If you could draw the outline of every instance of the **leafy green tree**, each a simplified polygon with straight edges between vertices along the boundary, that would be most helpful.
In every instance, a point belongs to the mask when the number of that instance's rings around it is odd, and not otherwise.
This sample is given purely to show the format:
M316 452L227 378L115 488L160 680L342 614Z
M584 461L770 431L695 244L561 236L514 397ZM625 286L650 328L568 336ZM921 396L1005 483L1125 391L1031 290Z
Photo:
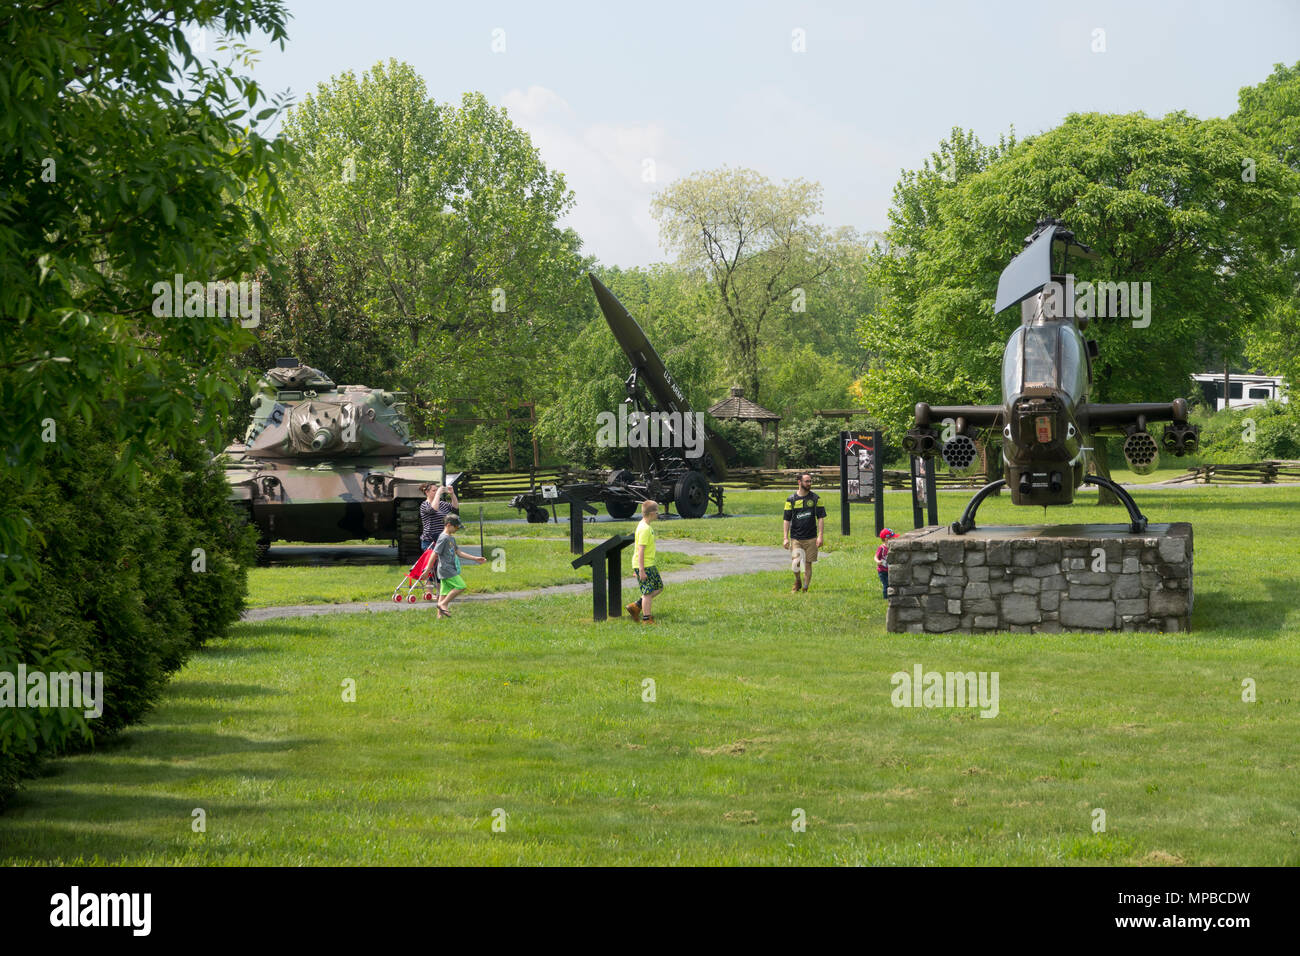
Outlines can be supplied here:
M780 312L789 311L808 286L831 270L833 238L811 219L822 212L821 186L798 178L777 185L753 170L725 168L693 174L670 185L655 196L650 211L659 223L662 243L676 254L681 267L705 274L712 289L713 310L729 341L729 372L738 377L750 399L761 402L761 353L764 342L764 326Z
M1290 66L1275 64L1273 73L1259 84L1239 90L1238 109L1232 119L1241 130L1257 142L1263 145L1274 158L1300 171L1300 62ZM1242 156L1242 165L1246 160L1254 157Z
M1239 107L1233 118L1236 125L1272 156L1300 173L1300 63L1288 67L1277 63L1272 74L1258 85L1241 89L1239 96ZM1296 275L1288 293L1277 298L1266 314L1247 330L1245 352L1249 363L1270 373L1284 375L1292 386L1300 384L1300 275ZM1253 175L1255 171L1248 168L1258 162L1253 155L1242 157L1243 175ZM1293 268L1300 270L1293 246L1286 251Z
M837 421L819 417L811 417L793 422L782 428L779 439L781 463L784 468L813 467L837 464L839 460L838 442L841 425Z
M712 427L735 449L736 456L727 463L734 467L763 467L766 463L766 457L772 446L771 434L764 438L760 424L750 421L727 420L718 422Z
M469 433L462 447L453 449L454 461L467 470L480 473L500 472L508 469L509 455L506 443L506 431L504 426L490 426L486 424L480 424Z
M998 147L985 147L973 133L955 128L919 170L904 171L895 187L890 214L890 227L868 265L868 280L880 290L880 297L861 324L862 342L871 357L871 367L851 391L892 432L906 430L914 403L938 388L957 394L984 394L988 390L975 377L987 378L986 369L999 360L1000 350L993 336L994 347L989 349L988 336L980 336L985 353L960 355L943 329L943 318L925 323L925 337L917 337L920 318L912 313L933 283L934 270L931 265L944 236L943 203L1015 146L1013 140L1004 139ZM980 370L973 377L972 366Z
M801 343L782 348L772 357L768 376L769 408L778 414L799 418L811 417L816 410L846 407L849 391L859 372L835 355Z
M244 279L267 261L268 215L275 208L286 145L256 131L276 113L255 82L239 73L252 55L240 40L257 30L282 44L285 38L283 5L265 0L179 0L163 9L141 0L91 4L65 2L9 5L0 18L6 48L0 112L7 147L0 159L0 424L6 466L33 477L30 465L48 455L67 455L66 424L78 419L108 427L123 446L117 467L128 474L137 455L195 431L215 435L237 392L237 376L227 359L252 340L248 331L229 318L159 314L155 283ZM21 573L29 523L17 514L0 515L0 552L9 556L0 575ZM221 60L202 55L192 42L206 29ZM229 39L217 46L218 30Z
M269 218L278 211L278 176L291 151L258 131L279 110L242 71L253 56L242 40L257 31L283 44L286 11L272 0L179 0L164 7L147 2L56 3L8 4L0 16L6 51L0 78L0 111L6 145L0 165L0 498L0 666L60 671L84 662L107 672L114 690L113 711L99 727L109 731L139 717L190 647L227 627L241 605L244 576L224 479L210 467L208 440L218 437L240 382L230 358L252 341L242 322L257 314L232 315L204 295L185 295L181 310L164 307L158 286L245 280L268 262ZM33 758L66 746L85 723L68 711L0 708L0 788L32 769ZM211 579L190 579L189 541L204 540ZM208 35L218 57L205 56Z
M333 271L294 274L289 300L326 298L334 275L356 285L346 293L361 313L331 327L330 334L349 332L359 322L365 339L386 343L396 352L399 383L413 392L413 407L428 417L450 398L528 397L540 365L562 349L571 321L569 316L586 292L577 235L556 223L574 202L561 174L547 170L526 135L479 93L466 93L459 108L430 100L423 79L407 64L389 60L358 76L348 71L323 84L291 111L284 130L304 156L284 185L292 220L282 236L286 247L321 244Z
M1205 347L1229 351L1288 286L1286 271L1277 264L1297 240L1296 174L1274 158L1260 157L1255 183L1243 182L1240 161L1251 142L1227 120L1201 121L1178 112L1160 119L1131 115L1071 114L1058 128L1014 146L983 169L940 186L930 177L904 178L891 215L891 252L872 263L885 298L863 327L864 341L878 365L860 384L865 403L893 430L907 427L914 403L994 403L1000 401L999 370L1003 344L1020 315L992 316L998 276L1040 216L1059 216L1101 255L1096 263L1070 263L1080 279L1151 282L1150 325L1137 329L1129 319L1095 319L1087 333L1100 342L1101 356L1095 366L1094 401L1117 402L1166 399L1190 393L1189 374L1200 370ZM908 212L920 206L908 196L915 181L931 191L923 220ZM1095 458L1105 462L1104 446Z
M810 416L816 409L844 407L850 403L849 389L867 368L869 356L860 339L858 327L875 308L879 297L877 288L870 282L867 265L873 237L858 238L845 230L831 249L831 269L810 283L803 301L805 311L784 310L773 317L761 356L767 395L763 404L776 412L799 418Z
M56 707L0 707L0 804L21 778L34 772L40 759L106 739L146 714L157 700L167 679L207 640L224 632L239 617L246 589L246 568L252 563L255 533L230 507L224 472L212 462L210 448L192 434L138 457L135 484L113 470L123 445L104 436L112 431L111 411L89 424L75 420L67 426L68 456L51 456L35 465L36 481L25 489L22 476L10 469L0 470L0 497L32 522L32 535L49 544L32 555L39 594L8 619L6 639L0 643L0 670L12 673L21 662L32 672L100 672L103 676L102 714L87 720L83 709Z

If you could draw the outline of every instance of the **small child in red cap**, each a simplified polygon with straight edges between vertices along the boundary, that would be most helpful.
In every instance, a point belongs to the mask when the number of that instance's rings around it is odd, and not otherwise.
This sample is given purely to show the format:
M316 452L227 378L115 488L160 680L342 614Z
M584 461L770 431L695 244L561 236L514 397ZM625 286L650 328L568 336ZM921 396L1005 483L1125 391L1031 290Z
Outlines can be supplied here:
M889 548L888 541L897 536L890 528L885 528L879 534L882 544L876 549L875 556L878 576L882 586L882 598L887 599L888 595L888 568L887 564Z

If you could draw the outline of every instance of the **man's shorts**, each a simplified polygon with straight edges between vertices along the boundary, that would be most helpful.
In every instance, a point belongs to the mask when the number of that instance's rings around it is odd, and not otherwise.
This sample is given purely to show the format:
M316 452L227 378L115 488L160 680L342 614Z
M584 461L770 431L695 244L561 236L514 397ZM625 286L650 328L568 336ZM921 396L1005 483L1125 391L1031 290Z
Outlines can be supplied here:
M458 574L449 578L445 578L441 579L441 585L440 594L445 595L453 590L464 589L468 586L461 575Z
M816 538L802 540L798 539L793 540L791 546L792 568L798 570L816 561L818 557L818 548Z
M648 566L645 570L645 575L639 585L640 591L642 595L649 595L658 590L663 589L663 583L660 575L655 566Z

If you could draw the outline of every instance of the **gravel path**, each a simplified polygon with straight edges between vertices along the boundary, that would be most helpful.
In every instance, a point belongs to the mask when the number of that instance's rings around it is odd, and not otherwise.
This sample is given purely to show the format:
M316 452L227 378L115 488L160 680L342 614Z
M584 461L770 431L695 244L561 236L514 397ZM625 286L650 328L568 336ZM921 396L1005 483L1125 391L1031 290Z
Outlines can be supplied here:
M687 568L661 573L666 583L716 579L724 576L774 570L787 570L790 565L789 553L778 546L755 546L673 539L656 543L659 550L678 552L706 559ZM434 602L398 603L387 599L380 601L331 604L298 605L256 608L245 611L240 620L249 622L320 615L373 612L433 610ZM591 583L577 583L537 589L461 595L456 602L522 599L554 595L590 593ZM624 580L624 592L635 595L635 579L629 573Z

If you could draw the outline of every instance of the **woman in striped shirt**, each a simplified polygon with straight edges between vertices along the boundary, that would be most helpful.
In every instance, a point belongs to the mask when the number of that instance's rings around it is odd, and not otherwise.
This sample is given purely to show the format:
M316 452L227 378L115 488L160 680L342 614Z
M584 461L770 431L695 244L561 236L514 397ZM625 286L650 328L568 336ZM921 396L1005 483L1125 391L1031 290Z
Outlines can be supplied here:
M432 546L443 531L447 515L457 511L459 507L458 497L452 487L432 484L425 484L419 488L426 494L426 500L420 504L419 512L422 524L421 545L422 552ZM444 500L444 495L448 496L450 501Z

